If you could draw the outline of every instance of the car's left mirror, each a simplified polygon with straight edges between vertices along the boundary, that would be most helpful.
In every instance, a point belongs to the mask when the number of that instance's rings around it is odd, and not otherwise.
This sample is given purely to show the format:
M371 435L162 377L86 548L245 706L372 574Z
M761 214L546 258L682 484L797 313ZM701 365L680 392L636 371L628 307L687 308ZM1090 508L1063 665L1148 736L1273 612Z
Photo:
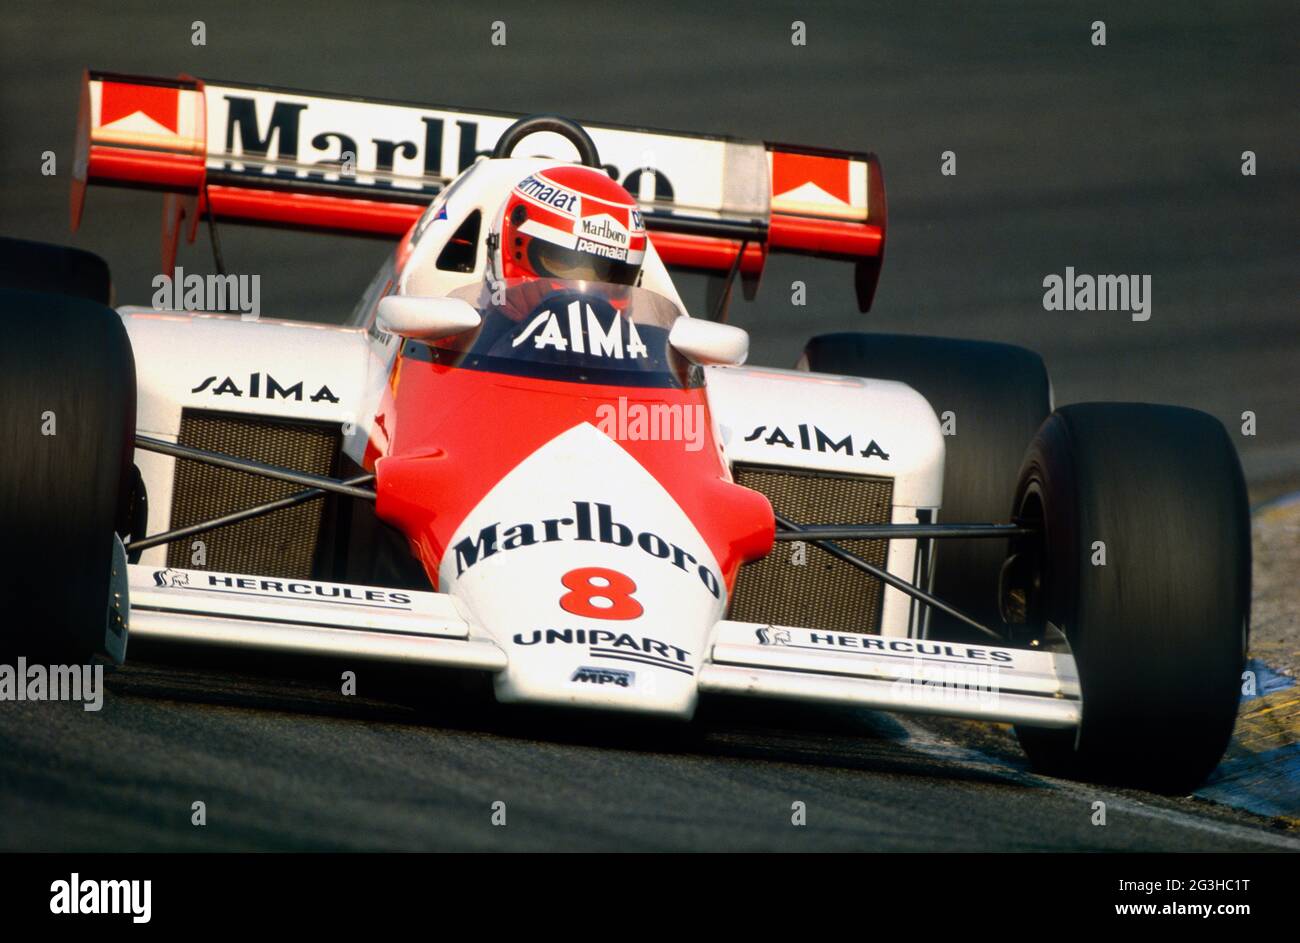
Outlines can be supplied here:
M472 305L462 299L393 295L381 298L378 306L377 325L380 330L405 337L428 340L447 337L477 328L481 322L481 315Z
M688 317L679 317L674 322L668 337L669 344L679 353L697 365L742 365L748 357L749 334L741 328L717 322Z

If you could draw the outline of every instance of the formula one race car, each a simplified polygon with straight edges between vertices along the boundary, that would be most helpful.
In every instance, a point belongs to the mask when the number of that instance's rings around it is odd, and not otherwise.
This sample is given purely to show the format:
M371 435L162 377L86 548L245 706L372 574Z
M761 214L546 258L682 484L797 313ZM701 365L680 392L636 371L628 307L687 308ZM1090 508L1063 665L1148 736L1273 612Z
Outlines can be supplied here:
M491 674L498 700L691 719L701 695L769 697L1012 723L1035 767L1055 774L1185 791L1217 765L1235 723L1250 598L1249 524L1241 466L1224 427L1205 413L1169 406L1098 402L1055 409L1044 363L1028 350L995 343L853 333L812 337L796 370L746 366L747 334L722 320L734 283L752 296L769 251L853 261L860 308L870 308L887 234L882 176L874 155L341 98L251 87L91 73L84 80L73 203L75 227L90 183L164 190L163 273L200 222L234 221L394 237L397 246L343 326L198 311L177 288L169 304L111 309L108 266L82 251L8 239L0 243L0 299L6 326L0 377L0 520L6 532L7 654L75 663L124 660L128 635L180 644L397 661ZM713 319L688 316L668 269L711 272ZM235 292L233 274L207 278Z

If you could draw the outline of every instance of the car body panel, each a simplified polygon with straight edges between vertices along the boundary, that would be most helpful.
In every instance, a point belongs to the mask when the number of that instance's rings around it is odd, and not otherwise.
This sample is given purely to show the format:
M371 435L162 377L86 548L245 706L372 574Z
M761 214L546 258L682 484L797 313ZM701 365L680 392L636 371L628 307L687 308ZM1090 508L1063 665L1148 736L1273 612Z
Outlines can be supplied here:
M309 580L292 583L344 600L307 603L265 577L217 574L226 589L249 596L223 600L208 571L188 571L189 585L175 585L162 547L147 551L133 571L132 619L139 634L168 641L398 660L490 672L501 701L592 708L689 719L703 690L926 710L943 709L935 691L909 701L908 688L891 688L889 670L916 680L944 658L817 654L763 644L764 628L725 620L740 566L772 552L775 524L768 498L735 482L738 465L891 480L893 523L933 520L942 505L944 442L935 412L922 396L904 384L761 367L693 367L690 382L655 386L471 369L439 347L385 333L374 321L379 300L389 294L440 298L489 284L484 243L490 217L522 176L561 161L521 158L477 161L439 194L406 232L343 326L135 308L120 309L137 356L141 433L175 442L184 410L320 423L340 431L338 463L375 473L374 519L398 532L427 576L430 591ZM1002 704L953 707L956 715L1077 723L1077 692L1060 680L1069 670L1051 658L1019 673L1035 681ZM175 459L141 452L138 461L149 496L149 532L168 529ZM886 590L877 644L921 637L925 621L908 595ZM689 316L653 243L647 250L641 287ZM891 541L885 568L903 580L925 579L915 541ZM443 266L443 249L477 213L479 239L472 265ZM677 434L633 429L627 417L654 412L678 418ZM396 593L420 605L405 615L366 608L368 595ZM784 638L805 630L767 626Z

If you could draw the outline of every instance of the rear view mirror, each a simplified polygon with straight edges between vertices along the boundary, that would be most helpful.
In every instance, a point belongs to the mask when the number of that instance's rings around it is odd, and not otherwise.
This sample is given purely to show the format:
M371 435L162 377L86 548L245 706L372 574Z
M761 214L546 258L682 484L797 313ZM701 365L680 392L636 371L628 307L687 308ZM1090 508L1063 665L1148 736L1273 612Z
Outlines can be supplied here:
M749 335L743 329L722 323L680 316L674 322L669 334L669 343L676 351L693 363L701 365L739 365L744 363L748 355Z
M378 304L377 325L381 331L415 339L431 340L450 336L478 328L481 322L481 315L472 305L462 299L395 295L387 295Z

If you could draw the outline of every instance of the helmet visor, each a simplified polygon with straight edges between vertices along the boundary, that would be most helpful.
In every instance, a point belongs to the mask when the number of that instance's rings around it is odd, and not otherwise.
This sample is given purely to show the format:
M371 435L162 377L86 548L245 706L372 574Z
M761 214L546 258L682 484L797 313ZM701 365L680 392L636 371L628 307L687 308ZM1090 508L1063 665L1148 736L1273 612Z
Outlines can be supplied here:
M532 238L528 248L528 256L534 270L538 274L569 280L591 281L634 286L639 273L639 266L633 265L622 259L607 257L564 247L539 238Z

